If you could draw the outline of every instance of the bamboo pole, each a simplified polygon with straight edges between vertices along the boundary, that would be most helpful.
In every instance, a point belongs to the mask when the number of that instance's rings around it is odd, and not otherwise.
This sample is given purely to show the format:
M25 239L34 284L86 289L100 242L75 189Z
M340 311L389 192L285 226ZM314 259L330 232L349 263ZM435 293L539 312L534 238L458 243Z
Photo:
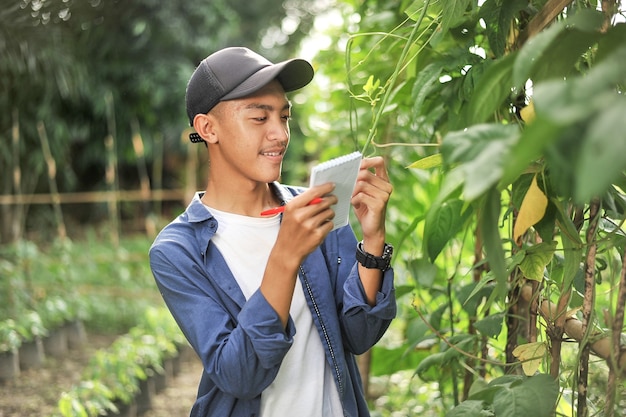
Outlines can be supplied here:
M574 316L563 312L560 312L556 304L548 300L542 300L539 311L542 317L547 321L551 323L556 321L560 317L564 317L564 330L566 335L579 343L585 336L582 322ZM612 350L612 336L598 333L591 335L590 348L597 356L605 360L609 360ZM622 371L626 370L626 346L622 345L619 350L617 362L618 366ZM532 288L528 285L523 285L521 292L521 296L529 303L532 298ZM626 334L621 333L620 337L626 337Z
M141 190L118 190L116 191L103 191L85 192L59 193L58 197L61 204L98 203L107 202L112 199L125 202L140 201L146 198ZM53 204L53 199L51 194L36 193L38 194L0 195L0 206L44 204ZM149 192L148 200L152 201L177 201L184 202L184 191L179 189L166 190L156 189Z
M518 44L521 45L540 32L554 20L568 5L572 3L572 0L548 0L540 11L532 19L524 31L519 35Z
M115 124L114 107L112 92L108 91L105 96L105 101L107 112L107 123L108 133L104 141L107 158L107 163L105 172L105 176L107 187L111 193L111 197L108 201L109 218L111 223L110 232L110 236L113 243L116 247L119 245L119 216L118 201L114 196L118 189L117 176L117 155L115 139L114 135L116 130Z
M163 168L163 154L164 150L163 141L163 135L159 132L157 132L154 137L154 143L152 149L152 181L153 179L152 188L159 190L162 188ZM158 217L162 216L162 200L153 200L153 211Z
M141 135L138 121L134 117L131 124L133 148L136 156L136 161L140 182L140 190L142 198L142 209L144 217L144 225L146 232L149 236L156 236L156 226L154 218L151 212L151 207L149 203L150 191L150 180L148 174L145 158L145 152L143 140Z
M60 200L56 180L56 163L52 155L45 127L43 121L38 121L37 126L38 133L41 143L43 152L47 167L47 173L50 191L51 196L52 196L55 219L57 226L57 232L60 239L65 240L67 236L66 228L64 223Z
M15 195L20 195L22 191L21 182L21 170L19 152L19 139L20 135L19 122L19 110L15 107L12 113L13 118L12 135L12 143L13 177L13 191ZM14 208L12 218L13 218L12 229L12 240L17 240L21 239L24 214L24 209L23 205L19 205Z

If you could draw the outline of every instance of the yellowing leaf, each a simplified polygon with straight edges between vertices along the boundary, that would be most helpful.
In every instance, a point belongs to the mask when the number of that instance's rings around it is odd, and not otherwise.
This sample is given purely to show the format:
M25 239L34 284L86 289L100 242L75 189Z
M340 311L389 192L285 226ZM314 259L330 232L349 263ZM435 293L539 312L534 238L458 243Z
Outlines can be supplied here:
M527 192L522 202L516 221L514 228L514 241L520 244L519 239L529 228L541 220L545 214L548 203L548 201L544 193L537 185L537 175L535 175Z
M535 118L535 114L534 103L531 101L527 106L521 109L520 114L521 118L528 124L532 122Z
M531 246L525 250L524 258L519 263L519 267L525 278L541 282L544 277L544 273L546 266L550 263L553 258L554 253L556 249L557 242L553 241L554 242L544 242Z
M442 163L442 157L440 153L438 153L423 158L419 160L414 162L407 167L413 169L422 169L424 170L440 166Z
M535 342L517 346L511 353L522 362L522 368L526 376L530 376L534 375L538 369L542 361L546 351L546 346L544 342Z

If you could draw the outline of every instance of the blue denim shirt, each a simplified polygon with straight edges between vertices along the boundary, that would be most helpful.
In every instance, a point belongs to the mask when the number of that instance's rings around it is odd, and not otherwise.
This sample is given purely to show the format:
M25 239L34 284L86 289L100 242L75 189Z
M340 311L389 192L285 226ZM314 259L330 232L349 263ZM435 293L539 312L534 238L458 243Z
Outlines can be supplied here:
M158 287L169 309L188 340L202 361L204 369L191 417L259 416L261 392L273 382L284 357L291 346L296 330L291 317L285 329L276 313L259 290L246 300L224 259L210 240L220 226L200 200L201 194L197 194L184 213L161 231L150 250L150 264ZM351 228L347 226L330 233L322 245L309 255L301 265L300 276L308 305L311 311L338 389L345 416L354 417L369 416L354 355L364 353L382 337L396 313L396 307L392 269L385 272L375 308L367 304L355 260L356 238ZM275 183L271 186L284 203L300 190Z

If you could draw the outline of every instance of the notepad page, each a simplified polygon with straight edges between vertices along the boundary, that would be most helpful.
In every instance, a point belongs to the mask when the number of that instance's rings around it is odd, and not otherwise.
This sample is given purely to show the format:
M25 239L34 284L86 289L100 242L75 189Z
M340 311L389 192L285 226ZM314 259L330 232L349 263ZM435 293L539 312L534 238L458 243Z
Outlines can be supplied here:
M335 186L333 193L338 198L338 202L333 207L335 214L333 230L348 224L350 208L350 202L359 170L362 157L361 152L353 152L353 153L341 156L322 163L314 167L311 172L310 183L311 187L329 182L333 182Z

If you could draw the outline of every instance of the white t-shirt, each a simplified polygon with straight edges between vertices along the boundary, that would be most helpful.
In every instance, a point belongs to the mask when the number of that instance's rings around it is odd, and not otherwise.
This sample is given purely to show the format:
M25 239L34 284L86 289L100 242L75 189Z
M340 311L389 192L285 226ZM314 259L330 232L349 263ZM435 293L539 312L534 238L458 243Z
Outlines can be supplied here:
M261 417L280 417L291 415L302 417L326 417L343 415L341 404L330 366L326 360L324 350L318 333L314 325L311 312L306 303L300 279L297 279L290 311L296 330L293 344L283 360L279 371L273 383L261 394ZM280 226L280 216L257 218L223 212L210 208L211 212L218 222L218 229L212 240L224 257L247 300L259 288L270 253L275 243Z

